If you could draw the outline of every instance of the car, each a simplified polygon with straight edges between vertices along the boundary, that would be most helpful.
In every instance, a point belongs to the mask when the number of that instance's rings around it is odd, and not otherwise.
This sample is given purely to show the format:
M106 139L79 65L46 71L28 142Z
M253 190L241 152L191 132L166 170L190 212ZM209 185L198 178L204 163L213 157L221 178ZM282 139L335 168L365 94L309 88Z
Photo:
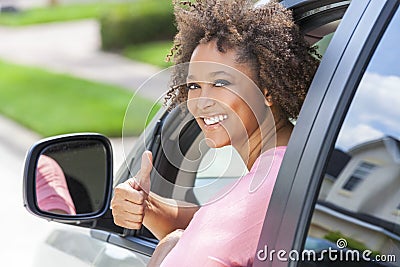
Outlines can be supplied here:
M305 33L310 44L317 44L321 62L295 125L272 195L255 255L254 266L400 266L400 64L400 49L400 13L398 0L287 0L281 2L293 12L295 20ZM24 175L24 204L30 212L41 218L75 226L53 231L38 252L36 266L145 266L159 241L144 227L139 230L128 230L115 225L110 210L110 203L113 187L125 181L138 171L142 152L149 148L153 154L152 191L163 196L200 204L221 186L240 177L246 171L232 148L208 149L203 146L201 130L189 114L183 117L180 107L170 111L163 109L158 112L133 147L126 143L126 159L113 179L111 144L107 138L98 134L74 134L49 138L34 145L27 156ZM78 198L75 214L62 214L41 209L38 204L35 184L38 159L45 154L56 158L64 170L72 199Z
M15 3L12 1L6 1L2 0L1 2L0 0L0 14L3 13L15 13L19 11L15 6Z

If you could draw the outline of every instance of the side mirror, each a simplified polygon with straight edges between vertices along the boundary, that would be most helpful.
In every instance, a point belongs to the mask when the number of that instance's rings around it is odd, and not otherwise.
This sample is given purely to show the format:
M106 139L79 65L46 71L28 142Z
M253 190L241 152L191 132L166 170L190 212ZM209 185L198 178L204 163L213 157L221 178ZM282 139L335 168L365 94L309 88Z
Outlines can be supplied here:
M109 208L112 189L112 150L110 142L106 137L98 134L74 134L54 137L42 140L32 146L26 158L24 174L24 206L32 213L40 217L57 221L70 222L77 222L96 219L104 215Z

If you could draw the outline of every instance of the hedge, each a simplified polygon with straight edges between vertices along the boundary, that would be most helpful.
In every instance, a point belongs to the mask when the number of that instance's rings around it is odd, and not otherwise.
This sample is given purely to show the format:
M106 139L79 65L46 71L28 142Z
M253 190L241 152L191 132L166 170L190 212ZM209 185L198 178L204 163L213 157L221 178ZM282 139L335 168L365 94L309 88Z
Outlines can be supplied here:
M139 0L124 8L115 8L102 15L100 19L102 49L107 50L119 50L124 48L129 45L138 44L154 41L171 40L176 32L176 28L174 24L172 1L161 0Z
M357 240L350 237L344 235L339 231L329 231L324 237L324 239L326 239L335 243L336 243L338 239L342 238L346 240L347 242L347 246L346 246L348 249L361 251L369 250L369 248L363 243ZM378 251L371 251L373 256L379 255L382 254Z

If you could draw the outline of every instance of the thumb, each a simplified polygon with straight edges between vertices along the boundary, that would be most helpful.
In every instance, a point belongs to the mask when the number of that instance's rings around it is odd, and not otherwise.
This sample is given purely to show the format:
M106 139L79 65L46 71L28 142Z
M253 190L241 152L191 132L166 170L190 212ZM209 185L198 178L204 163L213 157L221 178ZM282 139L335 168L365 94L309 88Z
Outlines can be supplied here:
M146 151L142 154L140 174L138 178L139 186L147 195L148 193L149 195L151 182L150 181L150 174L153 166L152 161L152 154L150 151Z

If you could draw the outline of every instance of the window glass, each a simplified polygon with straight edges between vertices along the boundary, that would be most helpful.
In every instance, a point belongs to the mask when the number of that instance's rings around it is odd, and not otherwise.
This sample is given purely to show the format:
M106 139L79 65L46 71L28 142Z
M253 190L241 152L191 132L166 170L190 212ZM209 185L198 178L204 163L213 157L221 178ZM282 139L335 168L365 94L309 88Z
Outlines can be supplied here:
M318 266L399 266L400 260L400 214L399 210L400 188L400 51L397 47L400 40L400 14L397 12L387 29L363 76L339 134L334 151L331 155L314 210L306 242L305 249L313 249L316 253L316 257L309 260L314 262L318 261ZM329 248L337 250L336 259L326 252Z
M248 171L246 166L237 151L231 146L226 146L221 148L210 148L206 153L202 159L197 173L193 191L195 197L200 204L206 203L210 198L218 193L223 187L233 183L237 179L245 175Z
M218 177L225 178L236 178L241 176L247 173L247 169L243 161L237 151L231 146L226 146L219 148L210 148L206 153L203 158L201 162L197 173L195 185L200 186L207 184L207 179Z

